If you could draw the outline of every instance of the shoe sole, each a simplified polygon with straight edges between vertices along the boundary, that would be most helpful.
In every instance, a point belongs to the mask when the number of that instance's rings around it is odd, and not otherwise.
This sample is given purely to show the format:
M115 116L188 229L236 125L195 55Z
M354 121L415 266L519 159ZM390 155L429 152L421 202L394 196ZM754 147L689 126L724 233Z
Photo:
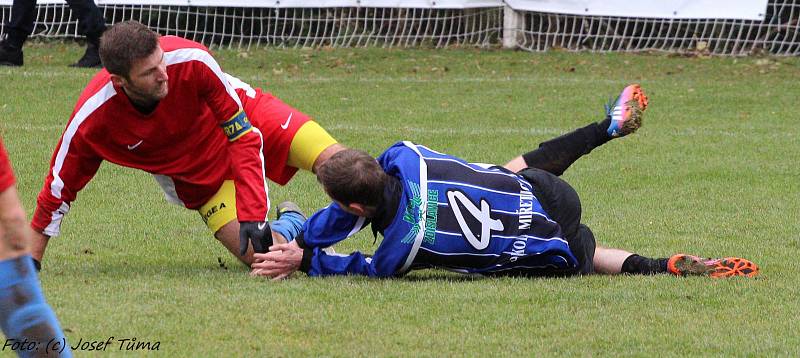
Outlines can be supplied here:
M689 254L676 258L675 263L671 263L669 271L679 276L707 276L712 278L743 277L753 277L759 274L759 267L754 263L745 259L732 257L721 259L713 265L708 265L700 261L693 259Z
M646 110L648 103L648 99L646 95L639 85L632 85L630 96L631 99L624 103L623 112L630 111L628 119L623 122L619 130L619 136L624 136L633 133L641 127L643 118L644 111Z
M725 258L720 261L715 272L711 274L712 277L717 278L733 277L737 276L748 277L753 277L759 274L759 267L754 263L746 259L740 258L733 257L729 258Z

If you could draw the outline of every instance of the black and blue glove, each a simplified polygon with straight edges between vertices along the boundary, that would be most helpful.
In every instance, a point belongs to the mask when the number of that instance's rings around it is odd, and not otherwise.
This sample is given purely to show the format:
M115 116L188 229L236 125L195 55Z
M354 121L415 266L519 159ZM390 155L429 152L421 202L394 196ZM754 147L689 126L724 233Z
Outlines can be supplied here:
M248 242L252 244L255 253L264 253L268 252L269 248L273 243L270 225L267 221L263 222L246 221L244 222L240 222L240 256L244 256L246 254L248 246Z

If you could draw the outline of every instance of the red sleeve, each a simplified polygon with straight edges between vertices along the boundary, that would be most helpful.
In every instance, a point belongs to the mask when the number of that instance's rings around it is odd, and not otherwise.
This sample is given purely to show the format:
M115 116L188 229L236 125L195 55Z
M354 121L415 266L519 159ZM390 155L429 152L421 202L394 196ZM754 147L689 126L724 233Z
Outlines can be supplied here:
M77 194L91 179L96 173L102 161L93 151L85 138L82 126L83 118L76 118L74 113L60 139L51 158L50 167L43 187L37 198L37 206L31 222L32 229L50 236L56 236L60 234L60 225L64 216L69 210L71 202L76 198Z
M251 124L244 111L238 96L215 60L209 54L208 58L196 64L197 75L201 82L202 94L215 114L219 124L229 140L228 151L233 172L236 191L237 215L239 221L266 221L268 217L269 206L268 191L265 175L265 160L262 152L264 139L261 132Z
M5 149L3 145L2 139L0 139L0 192L2 192L15 184L15 180L12 168Z

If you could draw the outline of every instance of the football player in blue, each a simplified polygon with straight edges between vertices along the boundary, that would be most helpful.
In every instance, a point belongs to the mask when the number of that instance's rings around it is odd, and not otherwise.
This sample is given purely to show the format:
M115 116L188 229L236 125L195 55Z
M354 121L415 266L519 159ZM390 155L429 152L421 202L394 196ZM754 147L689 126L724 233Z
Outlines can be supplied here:
M467 274L525 276L558 276L603 273L706 275L713 277L755 276L759 268L750 261L738 258L706 259L681 253L667 258L648 258L622 250L597 246L593 232L581 222L581 205L576 191L559 176L577 159L610 140L632 133L640 127L643 113L647 106L647 98L639 85L629 85L609 108L605 119L543 143L536 149L514 159L503 167L471 163L410 142L398 142L375 159L361 151L350 149L334 154L317 172L318 179L334 203L316 213L305 222L302 233L292 243L272 245L270 253L256 254L252 274L282 279L299 269L311 276L346 275L363 275L373 277L401 276L412 270L436 267ZM346 255L334 254L322 250L369 226L375 235L380 232L384 238L372 256L357 252Z

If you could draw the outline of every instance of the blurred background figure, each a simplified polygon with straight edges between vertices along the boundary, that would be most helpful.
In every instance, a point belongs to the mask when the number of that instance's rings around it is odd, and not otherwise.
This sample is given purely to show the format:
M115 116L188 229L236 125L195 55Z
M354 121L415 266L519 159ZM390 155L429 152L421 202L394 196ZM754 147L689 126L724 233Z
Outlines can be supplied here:
M34 29L34 22L36 15L36 0L14 0L10 20L6 27L6 37L0 44L0 65L15 66L22 66L24 62L22 46ZM71 67L101 67L101 62L98 50L100 37L106 28L105 20L102 12L93 1L85 0L66 0L69 7L78 19L78 33L85 35L87 40L87 47L84 55Z

